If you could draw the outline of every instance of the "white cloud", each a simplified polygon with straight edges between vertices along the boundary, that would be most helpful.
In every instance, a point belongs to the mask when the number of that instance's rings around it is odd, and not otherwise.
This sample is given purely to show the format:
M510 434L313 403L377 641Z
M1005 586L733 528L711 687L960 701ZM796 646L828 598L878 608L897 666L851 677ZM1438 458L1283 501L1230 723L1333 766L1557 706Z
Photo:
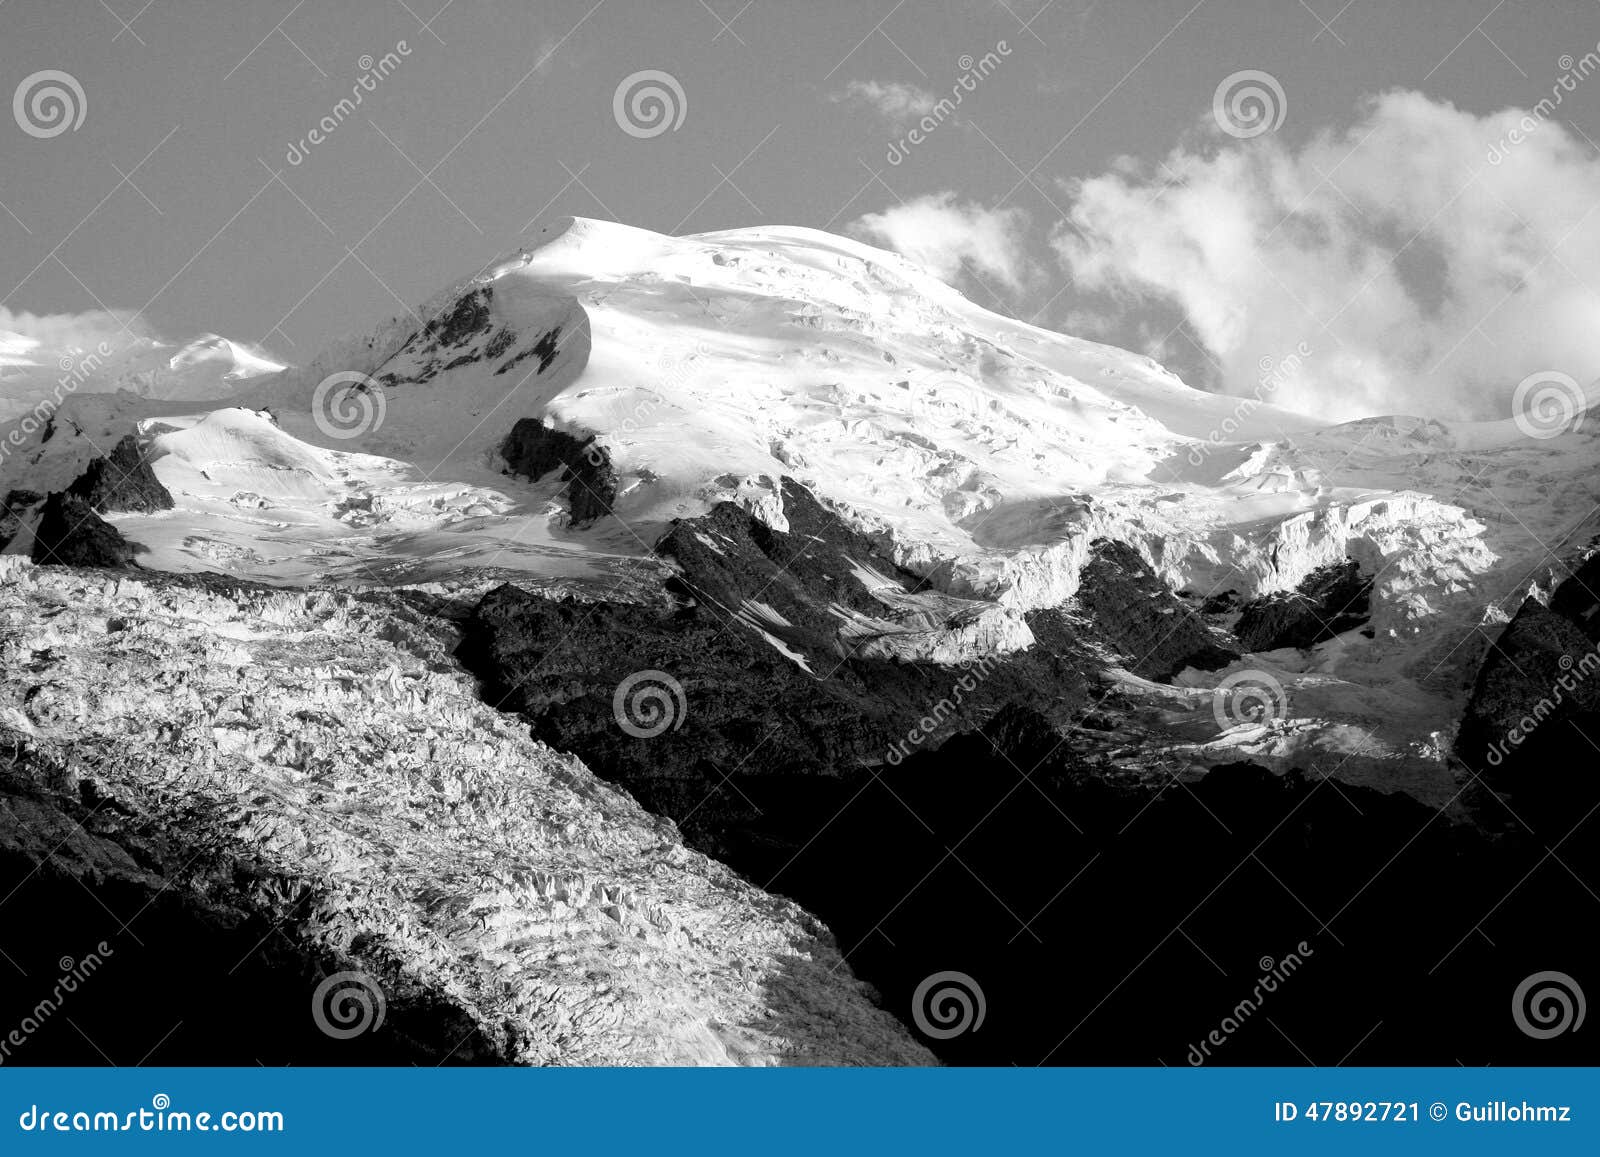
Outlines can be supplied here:
M844 101L866 104L894 126L904 125L931 114L936 107L937 99L933 93L914 85L895 82L851 81L842 91L832 94L830 99L836 102Z
M1078 286L1124 304L1157 301L1176 306L1221 368L1221 389L1240 394L1254 390L1263 359L1281 360L1303 340L1314 351L1276 400L1331 419L1403 411L1446 417L1506 418L1514 385L1535 370L1559 370L1587 382L1600 372L1600 212L1600 161L1556 122L1543 123L1516 146L1504 146L1509 130L1529 115L1514 109L1481 118L1414 92L1395 91L1368 101L1348 130L1321 132L1296 149L1268 135L1245 142L1221 141L1217 133L1178 148L1155 170L1122 159L1103 175L1067 187L1075 203L1051 239ZM1503 161L1488 162L1497 144Z
M923 265L942 279L954 284L964 273L972 275L984 286L996 283L1015 294L1034 280L1037 271L1027 254L1025 233L1029 223L1028 215L1019 208L988 209L976 202L958 202L953 191L929 194L858 218L848 227L851 233L880 243Z
M0 305L0 331L24 337L42 357L96 350L103 342L113 350L122 349L139 340L152 337L154 333L142 321L134 319L132 310L112 311L91 310L80 313L35 314L24 311L15 311Z

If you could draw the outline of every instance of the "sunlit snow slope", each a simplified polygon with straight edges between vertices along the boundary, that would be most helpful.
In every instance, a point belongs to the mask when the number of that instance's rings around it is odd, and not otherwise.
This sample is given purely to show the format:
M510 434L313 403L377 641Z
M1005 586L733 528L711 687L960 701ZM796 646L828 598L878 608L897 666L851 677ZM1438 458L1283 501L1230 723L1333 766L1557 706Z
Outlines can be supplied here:
M781 527L778 478L795 477L941 592L996 602L1013 614L1070 601L1092 542L1105 536L1132 544L1173 588L1201 596L1232 589L1244 598L1292 588L1319 566L1353 557L1376 579L1371 638L1347 637L1305 653L1246 657L1291 688L1291 712L1317 718L1315 743L1426 760L1478 657L1473 625L1501 617L1561 545L1586 543L1594 500L1592 428L1532 441L1511 424L1459 426L1385 417L1330 428L1271 406L1195 390L1147 358L989 313L904 258L813 229L759 228L672 238L612 223L572 219L370 334L339 342L308 366L212 392L213 402L79 394L0 465L0 485L59 489L130 430L143 435L177 510L111 518L157 568L219 570L277 582L523 582L626 581L669 523L731 497ZM519 419L535 419L592 444L615 472L613 515L574 525L560 469L533 480L510 477L500 448ZM1264 758L1292 758L1301 742L1291 722L1266 734L1223 737ZM1148 693L1159 714L1183 688ZM1329 716L1361 722L1346 734L1325 725Z

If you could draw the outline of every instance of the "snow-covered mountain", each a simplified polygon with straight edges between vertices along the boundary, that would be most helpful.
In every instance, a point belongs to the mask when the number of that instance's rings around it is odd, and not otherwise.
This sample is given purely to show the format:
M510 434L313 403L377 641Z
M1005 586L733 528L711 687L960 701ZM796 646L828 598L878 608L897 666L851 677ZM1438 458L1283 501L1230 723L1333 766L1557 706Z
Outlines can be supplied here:
M758 228L673 238L615 224L573 218L373 331L338 342L307 366L279 370L223 339L207 339L108 380L134 389L73 391L38 428L0 432L5 551L46 561L86 525L102 537L62 558L123 560L118 535L148 570L219 575L289 587L403 588L465 622L460 652L495 705L523 712L543 740L570 751L743 871L785 871L811 845L777 820L821 805L782 784L878 773L979 729L1009 761L1072 759L1115 783L1159 788L1242 758L1456 810L1469 778L1450 746L1487 648L1532 589L1544 597L1584 561L1597 532L1592 423L1533 438L1514 422L1462 424L1399 414L1328 426L1271 405L1272 381L1314 350L1288 349L1252 399L1196 391L1148 358L997 316L899 256L811 229ZM643 745L621 722L622 677L666 675L694 725ZM24 341L0 339L0 365L30 372L45 363ZM874 896L892 872L841 884L851 896Z
M1341 645L1337 655L1262 661L1318 725L1248 738L1256 755L1297 758L1306 744L1335 746L1339 762L1375 735L1382 764L1437 765L1437 731L1456 708L1478 653L1456 643L1478 621L1503 615L1543 543L1583 513L1589 432L1532 442L1511 423L1466 426L1388 417L1328 428L1267 403L1196 391L1147 358L991 314L898 255L809 229L762 228L671 238L620 225L576 218L546 229L534 245L450 285L417 311L323 353L312 365L229 388L231 409L200 402L80 393L67 399L49 430L6 459L0 482L41 492L63 487L126 433L137 430L177 509L113 516L154 569L216 571L277 582L479 582L496 576L616 586L670 525L730 498L781 530L780 478L794 477L933 590L1022 613L1071 601L1096 540L1130 543L1173 590L1248 599L1292 590L1319 568L1355 557L1375 581L1374 638ZM522 418L546 430L541 455L583 444L598 473L568 486L564 471L508 476L507 437ZM174 370L239 362L220 340L170 358ZM570 491L610 514L574 521ZM1025 631L1000 625L991 635L1025 643ZM1359 777L1372 756L1364 750L1343 771ZM1191 693L1203 699L1217 680L1208 676Z
M0 421L13 421L28 413L42 415L55 410L64 399L78 393L99 394L126 391L145 399L219 398L251 380L279 373L286 367L244 343L207 333L180 345L131 329L117 330L109 325L93 331L105 339L89 344L46 339L0 329Z

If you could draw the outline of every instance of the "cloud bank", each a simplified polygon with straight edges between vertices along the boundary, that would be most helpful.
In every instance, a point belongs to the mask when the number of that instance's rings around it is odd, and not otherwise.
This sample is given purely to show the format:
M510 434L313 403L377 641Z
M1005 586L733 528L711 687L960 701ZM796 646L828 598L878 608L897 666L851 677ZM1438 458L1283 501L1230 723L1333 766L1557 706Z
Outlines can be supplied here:
M1027 233L1030 218L1021 208L1011 207L991 210L976 202L959 202L954 192L946 191L926 195L856 219L848 228L853 235L882 244L923 265L941 279L955 284L964 274L973 276L983 285L1018 294L1037 277L1037 268L1029 256Z
M1515 109L1480 117L1414 92L1396 91L1368 100L1349 129L1321 131L1296 148L1275 135L1235 142L1211 131L1175 149L1159 167L1124 158L1103 176L1063 185L1073 204L1050 240L1079 290L1123 310L1156 303L1176 307L1220 368L1213 386L1238 395L1255 390L1261 364L1285 358L1302 340L1314 351L1276 400L1289 407L1335 420L1396 411L1457 418L1506 418L1515 384L1531 373L1555 369L1588 383L1600 370L1600 158L1556 121L1546 121L1511 147L1506 140L1530 115ZM948 199L878 226L886 233L925 235L924 245L936 245Z

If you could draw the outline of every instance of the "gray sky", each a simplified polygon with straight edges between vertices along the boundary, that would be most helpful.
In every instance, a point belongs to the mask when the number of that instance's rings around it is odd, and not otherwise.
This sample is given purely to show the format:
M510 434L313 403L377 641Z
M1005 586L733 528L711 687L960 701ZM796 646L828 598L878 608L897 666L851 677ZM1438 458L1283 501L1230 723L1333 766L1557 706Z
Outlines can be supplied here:
M1277 146L1290 150L1359 121L1362 98L1401 87L1478 116L1548 97L1568 55L1580 58L1600 41L1600 6L1589 0L1522 3L1355 0L1038 0L779 4L776 0L559 0L541 5L494 0L11 0L0 7L0 87L8 94L39 70L63 70L81 85L87 109L80 127L41 139L5 118L0 137L0 290L10 311L138 310L155 329L180 338L205 330L262 343L285 360L308 361L322 343L424 299L452 277L518 245L519 234L560 213L602 217L676 234L778 222L844 231L863 216L938 193L1004 218L1026 273L973 262L952 274L976 300L1057 328L1095 318L1105 337L1145 343L1197 377L1225 360L1219 335L1209 357L1185 332L1158 343L1150 331L1184 315L1181 286L1135 301L1080 289L1047 240L1075 199L1073 182L1108 172L1124 154L1156 165L1207 120L1219 81L1243 68L1270 72L1286 95ZM950 93L966 56L980 58L1004 40L1008 54L901 165L887 164L896 92ZM685 94L682 125L653 137L625 133L612 112L618 83L645 68L669 72ZM404 41L410 53L296 166L285 155L353 89L365 56L380 58ZM1555 115L1588 157L1600 132L1600 78L1580 80ZM1427 275L1424 245L1405 254Z

